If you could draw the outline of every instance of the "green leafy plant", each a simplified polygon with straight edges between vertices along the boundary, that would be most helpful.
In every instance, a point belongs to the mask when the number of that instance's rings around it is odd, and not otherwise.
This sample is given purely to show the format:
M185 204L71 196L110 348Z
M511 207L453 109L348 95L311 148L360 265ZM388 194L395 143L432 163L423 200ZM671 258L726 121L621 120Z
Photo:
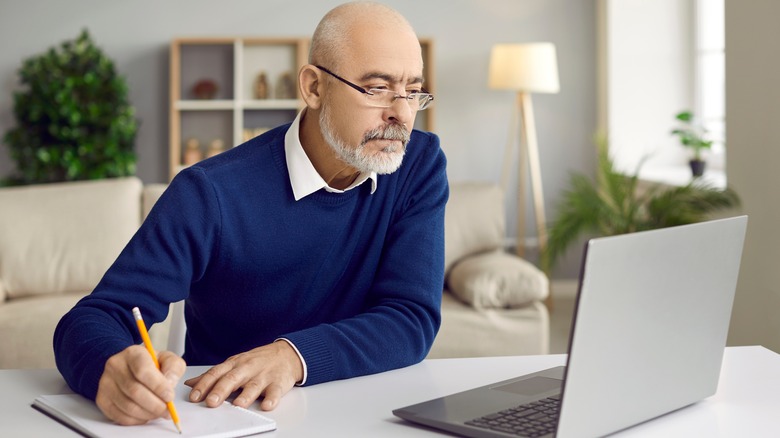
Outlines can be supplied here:
M550 228L547 246L542 256L542 265L548 273L561 255L582 235L609 236L699 222L715 211L738 206L740 202L738 195L731 189L720 190L697 181L678 187L670 187L659 184L650 184L646 187L639 188L638 168L634 175L629 176L617 171L609 155L606 141L597 141L598 165L595 181L581 174L572 175L569 188L565 192L560 202L556 219Z
M113 63L93 42L86 29L75 40L62 43L58 48L53 47L44 53L25 60L18 72L22 89L14 94L14 112L17 125L5 133L4 140L8 144L11 156L16 162L18 174L9 179L10 184L26 184L126 176L135 174L134 142L138 124L134 116L134 110L128 103L126 82L116 71Z
M710 149L712 145L712 141L704 138L706 131L701 127L694 124L694 117L692 111L683 111L675 115L676 120L682 122L683 126L672 130L670 134L678 136L681 145L692 149L695 161L702 161L701 154L703 149Z

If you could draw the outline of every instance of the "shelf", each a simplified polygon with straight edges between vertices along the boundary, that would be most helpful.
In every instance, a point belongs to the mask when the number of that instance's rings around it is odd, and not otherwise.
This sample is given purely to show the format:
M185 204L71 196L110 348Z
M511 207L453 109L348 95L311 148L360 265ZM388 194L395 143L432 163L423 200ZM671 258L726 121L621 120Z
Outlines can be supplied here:
M262 100L254 99L252 100L246 100L242 101L242 106L244 109L248 109L290 110L297 110L302 108L302 102L296 99L270 99Z
M689 184L693 181L690 167L686 164L677 165L645 166L640 170L639 179L646 182L659 183L672 187L681 187ZM703 176L696 181L718 189L724 189L728 186L725 172L720 169L706 169Z
M302 108L302 102L296 99L268 99L262 100L258 99L237 101L220 99L222 100L182 100L175 102L174 109L179 110L195 111L204 110L232 110L237 105L245 109L270 110L297 110Z
M234 106L234 100L181 100L174 103L174 109L179 110L188 110L192 111L205 110L232 110Z

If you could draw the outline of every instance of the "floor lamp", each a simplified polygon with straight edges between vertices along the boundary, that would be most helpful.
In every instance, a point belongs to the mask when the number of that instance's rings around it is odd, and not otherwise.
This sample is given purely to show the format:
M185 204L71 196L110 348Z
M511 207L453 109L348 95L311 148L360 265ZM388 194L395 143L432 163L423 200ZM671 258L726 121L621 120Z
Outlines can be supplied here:
M559 83L555 46L551 43L529 43L527 44L499 44L492 47L489 74L489 88L500 90L513 90L517 92L516 103L520 121L520 137L518 167L517 242L517 254L524 257L525 215L525 197L527 180L530 172L530 179L538 238L538 247L541 254L546 248L547 238L544 202L536 132L532 102L530 93L558 93ZM509 171L508 164L511 159L511 152L514 148L514 135L512 134L508 143L504 169L502 173L502 182L506 191Z

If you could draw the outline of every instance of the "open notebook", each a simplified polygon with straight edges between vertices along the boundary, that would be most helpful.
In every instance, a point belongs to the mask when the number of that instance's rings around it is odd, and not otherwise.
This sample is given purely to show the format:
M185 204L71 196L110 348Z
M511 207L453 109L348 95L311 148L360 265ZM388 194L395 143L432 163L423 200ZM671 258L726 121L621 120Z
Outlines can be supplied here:
M175 405L181 421L182 435L179 435L172 421L168 419L158 419L143 425L133 426L120 426L107 419L99 410L93 401L76 394L58 395L42 395L36 398L32 406L85 435L91 437L117 437L172 438L176 437L225 438L246 436L276 429L275 421L256 412L235 406L228 402L217 408L209 408L202 403L198 404L188 401L189 387L179 383L176 389Z

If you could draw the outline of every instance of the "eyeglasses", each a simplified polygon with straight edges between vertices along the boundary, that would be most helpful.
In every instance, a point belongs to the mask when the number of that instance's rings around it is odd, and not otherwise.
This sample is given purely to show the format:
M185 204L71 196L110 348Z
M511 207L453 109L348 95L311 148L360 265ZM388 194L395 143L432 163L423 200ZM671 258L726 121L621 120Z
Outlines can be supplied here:
M367 90L339 76L325 68L320 66L314 66L325 72L347 85L365 95L366 101L370 106L386 108L392 106L396 99L405 99L413 110L421 111L429 107L435 97L423 89L422 92L413 92L409 93L405 96L400 95L391 90L372 88Z

